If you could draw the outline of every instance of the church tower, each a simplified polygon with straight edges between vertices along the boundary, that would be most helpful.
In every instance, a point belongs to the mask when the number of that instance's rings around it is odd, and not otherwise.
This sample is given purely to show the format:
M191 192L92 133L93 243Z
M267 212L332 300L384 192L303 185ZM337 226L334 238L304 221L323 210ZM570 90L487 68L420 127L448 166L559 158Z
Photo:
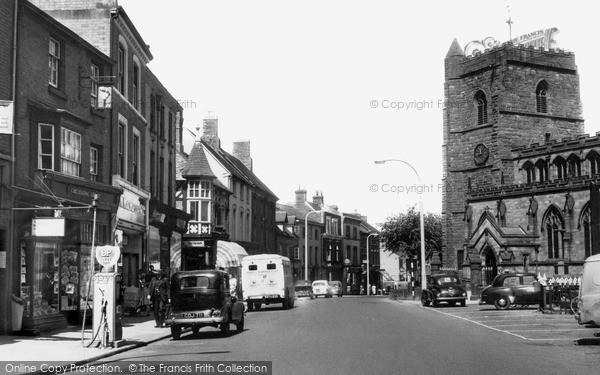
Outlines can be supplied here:
M455 38L445 58L445 68L443 124L443 178L444 190L442 199L443 267L460 267L467 257L466 242L469 234L466 218L469 214L468 206L470 193L517 183L510 152L515 148L583 134L584 128L580 98L578 73L573 53L514 45L510 42L467 56Z

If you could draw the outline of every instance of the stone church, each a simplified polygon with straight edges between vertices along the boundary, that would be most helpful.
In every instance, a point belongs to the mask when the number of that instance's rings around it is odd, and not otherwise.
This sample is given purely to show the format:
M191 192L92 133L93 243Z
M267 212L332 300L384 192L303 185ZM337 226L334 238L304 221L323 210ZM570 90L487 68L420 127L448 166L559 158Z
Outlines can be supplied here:
M444 187L442 212L443 234L442 267L456 270L474 285L488 285L496 274L509 271L527 271L548 275L579 275L586 257L600 252L600 210L597 185L600 181L600 133L589 137L584 131L578 72L573 52L516 45L510 42L467 55L455 38L445 58L445 101L443 125L443 171Z

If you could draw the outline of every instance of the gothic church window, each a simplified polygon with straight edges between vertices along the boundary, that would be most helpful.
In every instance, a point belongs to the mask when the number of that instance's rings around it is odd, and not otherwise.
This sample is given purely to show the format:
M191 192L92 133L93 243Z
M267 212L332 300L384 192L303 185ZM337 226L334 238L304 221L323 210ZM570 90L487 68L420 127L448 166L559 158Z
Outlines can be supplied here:
M535 169L537 170L539 178L538 176L538 181L542 182L547 181L548 181L548 168L547 164L545 160L539 159L535 164Z
M564 258L563 238L564 230L564 221L558 209L555 206L551 206L546 215L543 226L547 233L547 239L548 259Z
M542 80L538 84L536 88L536 111L539 113L547 113L547 99L548 85L546 81Z
M559 156L554 159L554 160L552 164L556 167L557 171L557 178L560 180L566 179L567 175L567 164L564 158L563 158Z
M536 171L534 165L529 161L528 161L523 165L522 169L525 171L527 178L527 184L535 183L536 179Z
M574 155L570 155L567 160L567 167L568 177L580 177L581 175L581 169L580 160L578 156Z
M591 175L593 175L600 174L600 155L596 152L595 151L591 151L586 157L586 158L589 162L590 166L590 171Z
M487 113L487 100L485 95L483 91L479 91L475 94L474 101L475 99L475 104L477 111L477 125L482 125L487 124L488 120Z

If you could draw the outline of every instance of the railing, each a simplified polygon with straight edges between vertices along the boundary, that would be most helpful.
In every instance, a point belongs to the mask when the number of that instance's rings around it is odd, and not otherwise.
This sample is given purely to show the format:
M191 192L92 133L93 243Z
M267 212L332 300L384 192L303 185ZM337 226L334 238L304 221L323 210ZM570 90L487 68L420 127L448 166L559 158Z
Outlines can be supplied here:
M572 313L571 306L571 302L578 297L579 291L580 278L566 276L564 277L555 277L545 280L545 277L541 278L542 288L542 300L540 307L543 313L562 313L560 314Z
M497 268L495 271L494 267L482 267L481 270L481 275L482 285L491 285L493 281L497 274Z

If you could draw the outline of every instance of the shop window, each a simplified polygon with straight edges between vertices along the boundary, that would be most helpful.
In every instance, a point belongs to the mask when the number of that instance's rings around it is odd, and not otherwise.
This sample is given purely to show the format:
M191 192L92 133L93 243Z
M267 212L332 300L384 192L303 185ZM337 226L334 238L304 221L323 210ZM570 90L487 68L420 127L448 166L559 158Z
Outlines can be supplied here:
M42 316L58 313L59 275L59 262L58 245L53 243L37 242L34 247L33 268L33 293L31 298L33 306L33 317Z

